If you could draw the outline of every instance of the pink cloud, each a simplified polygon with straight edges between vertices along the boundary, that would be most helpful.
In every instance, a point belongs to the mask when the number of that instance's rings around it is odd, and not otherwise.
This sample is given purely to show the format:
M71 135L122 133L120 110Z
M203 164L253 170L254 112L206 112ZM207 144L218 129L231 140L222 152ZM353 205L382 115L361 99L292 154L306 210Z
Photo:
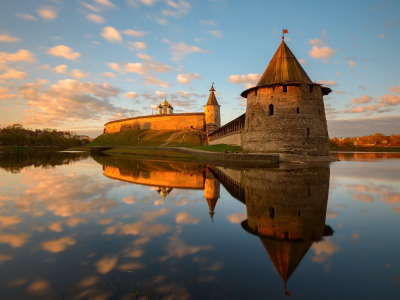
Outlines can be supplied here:
M332 49L327 46L319 48L318 46L313 46L311 50L308 52L310 56L311 57L317 59L326 60L330 58L332 56L336 54L336 50L334 49Z

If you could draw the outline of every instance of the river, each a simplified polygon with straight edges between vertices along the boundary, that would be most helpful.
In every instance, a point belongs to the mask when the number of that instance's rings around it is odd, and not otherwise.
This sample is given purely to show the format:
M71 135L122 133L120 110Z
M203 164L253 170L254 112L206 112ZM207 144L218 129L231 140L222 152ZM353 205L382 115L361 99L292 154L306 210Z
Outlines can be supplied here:
M0 299L285 299L397 299L400 288L400 154L380 153L333 153L341 161L328 164L283 164L260 168L242 166L231 167L190 162L103 156L91 156L86 153L49 152L45 153L7 153L0 157Z

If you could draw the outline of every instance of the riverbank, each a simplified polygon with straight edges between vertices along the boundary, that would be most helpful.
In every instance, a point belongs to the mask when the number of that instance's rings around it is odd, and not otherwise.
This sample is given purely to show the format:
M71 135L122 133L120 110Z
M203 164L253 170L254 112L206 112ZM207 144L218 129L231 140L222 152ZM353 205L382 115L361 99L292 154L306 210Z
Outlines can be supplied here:
M67 149L67 147L62 147L42 146L35 146L31 147L27 146L4 146L0 147L0 153L13 152L30 152L49 151L62 151Z

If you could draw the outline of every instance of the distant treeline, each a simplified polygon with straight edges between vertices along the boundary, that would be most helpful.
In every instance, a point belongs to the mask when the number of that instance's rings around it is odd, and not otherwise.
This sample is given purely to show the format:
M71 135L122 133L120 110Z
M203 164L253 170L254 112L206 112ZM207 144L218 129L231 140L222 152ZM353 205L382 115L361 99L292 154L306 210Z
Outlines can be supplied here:
M48 133L44 133L39 136L35 137L25 136L23 134L13 133L7 133L3 134L0 134L0 145L9 146L48 146L69 147L80 146L84 144L89 143L87 142L72 138L65 138L55 137Z
M352 137L340 138L334 137L330 139L330 147L360 147L383 146L400 146L400 134L394 135L386 136L380 133L374 133L376 134L367 135L360 137Z

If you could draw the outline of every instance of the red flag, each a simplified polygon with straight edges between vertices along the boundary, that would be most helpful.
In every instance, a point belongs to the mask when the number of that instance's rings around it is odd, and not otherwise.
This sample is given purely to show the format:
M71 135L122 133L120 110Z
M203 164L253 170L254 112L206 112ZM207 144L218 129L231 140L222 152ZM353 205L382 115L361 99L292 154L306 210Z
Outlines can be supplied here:
M289 33L288 32L288 30L287 29L283 29L283 34Z
M285 289L285 296L290 296L291 294L291 292L290 291L286 291Z

